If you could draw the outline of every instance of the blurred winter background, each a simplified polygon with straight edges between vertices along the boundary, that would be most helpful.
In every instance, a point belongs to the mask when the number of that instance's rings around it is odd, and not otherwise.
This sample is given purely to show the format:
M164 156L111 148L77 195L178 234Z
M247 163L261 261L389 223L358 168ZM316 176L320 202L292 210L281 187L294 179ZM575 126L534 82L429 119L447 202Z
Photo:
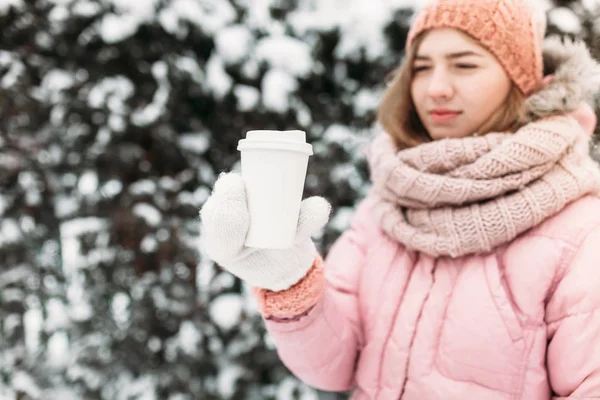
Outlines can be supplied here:
M209 261L201 252L198 213L220 171L238 168L237 142L249 128L304 129L314 146L306 186L306 195L324 195L335 205L332 220L317 244L324 253L346 226L355 206L369 187L362 148L369 138L376 106L387 76L403 56L403 45L416 0L0 0L0 399L121 399L125 400L298 399L306 400L344 398L342 394L325 394L310 389L292 377L279 360L246 287ZM550 32L574 35L588 41L597 56L600 51L600 8L594 0L539 2L549 12Z

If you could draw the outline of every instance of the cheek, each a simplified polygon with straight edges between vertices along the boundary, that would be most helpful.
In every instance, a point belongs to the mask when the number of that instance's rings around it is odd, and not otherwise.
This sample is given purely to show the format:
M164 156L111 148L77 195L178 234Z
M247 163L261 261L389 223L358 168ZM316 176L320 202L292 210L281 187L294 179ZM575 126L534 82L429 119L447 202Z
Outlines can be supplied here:
M482 119L486 119L492 115L503 105L510 90L510 81L502 76L494 79L481 73L480 75L472 77L473 79L468 82L464 87L463 94L471 109L476 112Z
M412 84L411 82L410 91L410 95L413 103L418 113L421 108L422 103L423 105L423 95L424 91L423 86L418 80L413 80Z

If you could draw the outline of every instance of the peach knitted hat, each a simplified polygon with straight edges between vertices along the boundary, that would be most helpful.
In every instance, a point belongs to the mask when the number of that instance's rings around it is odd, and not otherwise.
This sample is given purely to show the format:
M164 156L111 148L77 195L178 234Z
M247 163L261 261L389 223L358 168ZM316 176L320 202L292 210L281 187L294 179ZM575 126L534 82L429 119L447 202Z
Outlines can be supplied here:
M529 95L537 89L541 82L543 72L542 51L542 42L545 29L545 19L539 16L530 0L433 0L418 13L409 32L406 45L407 51L418 35L427 30L435 28L456 28L470 35L496 56L510 78L525 95Z

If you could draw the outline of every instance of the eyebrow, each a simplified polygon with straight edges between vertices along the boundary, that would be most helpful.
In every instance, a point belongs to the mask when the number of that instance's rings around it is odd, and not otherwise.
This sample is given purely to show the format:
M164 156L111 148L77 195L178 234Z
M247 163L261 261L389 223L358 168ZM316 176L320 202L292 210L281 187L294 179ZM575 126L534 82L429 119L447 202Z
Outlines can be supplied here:
M471 51L459 51L461 52L456 52L447 54L445 57L447 59L453 59L465 57L470 56L483 57L483 56L475 52ZM424 61L431 60L429 56L422 55L418 55L415 57L415 61Z

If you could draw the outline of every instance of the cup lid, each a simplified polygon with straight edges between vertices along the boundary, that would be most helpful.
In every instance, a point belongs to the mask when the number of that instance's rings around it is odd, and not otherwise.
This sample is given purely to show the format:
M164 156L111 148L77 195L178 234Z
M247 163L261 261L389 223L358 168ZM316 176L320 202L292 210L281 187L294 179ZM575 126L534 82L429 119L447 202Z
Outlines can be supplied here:
M246 138L239 141L237 149L240 151L253 149L284 150L303 153L309 155L313 155L312 146L306 142L306 135L304 131L298 130L253 130L246 133Z
M299 142L306 142L306 135L304 131L298 130L252 130L247 132L246 139L251 140L279 140Z

